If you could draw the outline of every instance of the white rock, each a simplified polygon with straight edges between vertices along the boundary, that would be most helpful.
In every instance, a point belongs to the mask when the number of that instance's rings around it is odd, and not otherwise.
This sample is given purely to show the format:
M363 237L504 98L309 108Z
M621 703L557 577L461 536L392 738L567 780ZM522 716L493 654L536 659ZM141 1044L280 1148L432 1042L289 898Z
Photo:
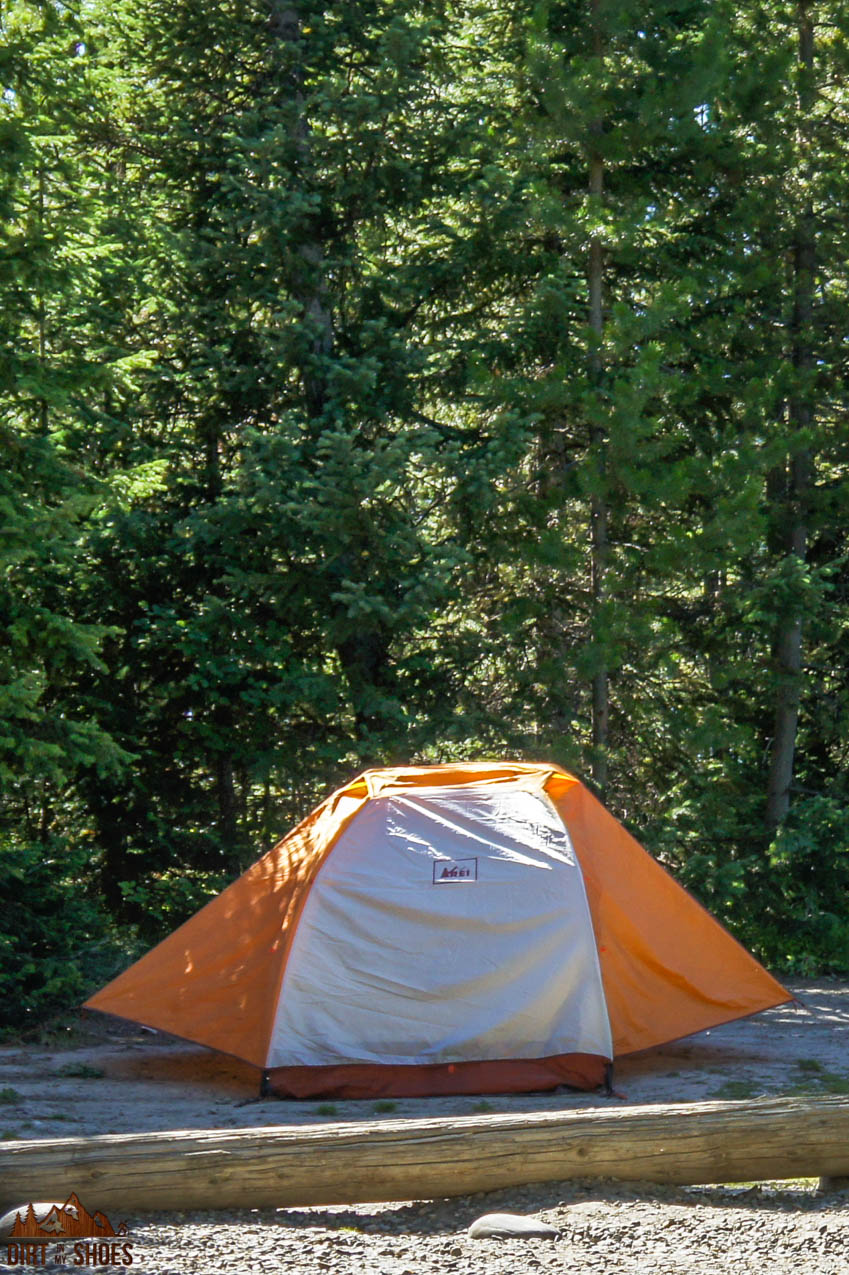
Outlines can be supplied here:
M470 1225L468 1233L471 1238L497 1238L526 1237L557 1238L559 1234L558 1230L536 1217L507 1213L492 1213L481 1216Z
M0 1218L0 1240L8 1237L15 1222L16 1217L19 1213L23 1221L26 1217L30 1203L26 1202L10 1210ZM52 1202L33 1202L33 1208L36 1219L40 1224L57 1204ZM60 1202L58 1207L62 1207Z

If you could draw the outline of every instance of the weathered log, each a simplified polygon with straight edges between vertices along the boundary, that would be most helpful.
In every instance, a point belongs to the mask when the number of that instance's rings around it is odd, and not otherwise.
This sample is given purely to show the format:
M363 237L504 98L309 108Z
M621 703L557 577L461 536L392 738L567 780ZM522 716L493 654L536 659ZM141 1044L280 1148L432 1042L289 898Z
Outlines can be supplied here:
M61 1201L75 1190L90 1208L124 1210L286 1206L438 1198L511 1186L581 1177L677 1183L711 1183L849 1174L849 1098L827 1097L633 1107L585 1108L564 1112L385 1121L316 1126L182 1131L0 1143L0 1205L7 1207L31 1199Z

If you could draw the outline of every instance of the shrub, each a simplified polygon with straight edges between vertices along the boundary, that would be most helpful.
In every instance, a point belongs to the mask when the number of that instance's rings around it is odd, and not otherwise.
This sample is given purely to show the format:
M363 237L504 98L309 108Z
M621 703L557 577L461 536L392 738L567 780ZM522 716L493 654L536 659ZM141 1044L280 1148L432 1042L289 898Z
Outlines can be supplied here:
M48 1015L75 1008L94 986L112 976L128 960L127 936L120 941L89 884L89 848L56 838L44 843L0 842L0 1033L19 1032L34 1026Z

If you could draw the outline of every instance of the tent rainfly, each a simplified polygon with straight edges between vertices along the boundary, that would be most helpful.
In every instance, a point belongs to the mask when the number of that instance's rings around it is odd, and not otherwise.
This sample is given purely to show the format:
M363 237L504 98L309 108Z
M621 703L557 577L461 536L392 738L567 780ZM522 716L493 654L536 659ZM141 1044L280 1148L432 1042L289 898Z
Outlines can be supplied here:
M262 1070L264 1090L291 1097L362 1097L530 1091L566 1085L589 1089L603 1083L613 1060L793 999L634 839L573 776L554 766L504 762L369 770L332 795L282 841L187 922L85 1004L242 1058Z

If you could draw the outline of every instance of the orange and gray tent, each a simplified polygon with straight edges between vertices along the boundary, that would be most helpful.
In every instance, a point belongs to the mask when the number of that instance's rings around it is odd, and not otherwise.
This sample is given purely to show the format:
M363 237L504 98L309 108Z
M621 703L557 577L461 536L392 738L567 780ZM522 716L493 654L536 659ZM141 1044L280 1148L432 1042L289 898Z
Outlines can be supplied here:
M289 1097L360 1097L524 1091L567 1085L590 1089L604 1082L610 1061L793 999L621 826L574 776L552 766L517 763L469 764L369 770L330 797L279 844L174 933L88 1001L87 1007L139 1022L244 1059L263 1071L265 1088Z

